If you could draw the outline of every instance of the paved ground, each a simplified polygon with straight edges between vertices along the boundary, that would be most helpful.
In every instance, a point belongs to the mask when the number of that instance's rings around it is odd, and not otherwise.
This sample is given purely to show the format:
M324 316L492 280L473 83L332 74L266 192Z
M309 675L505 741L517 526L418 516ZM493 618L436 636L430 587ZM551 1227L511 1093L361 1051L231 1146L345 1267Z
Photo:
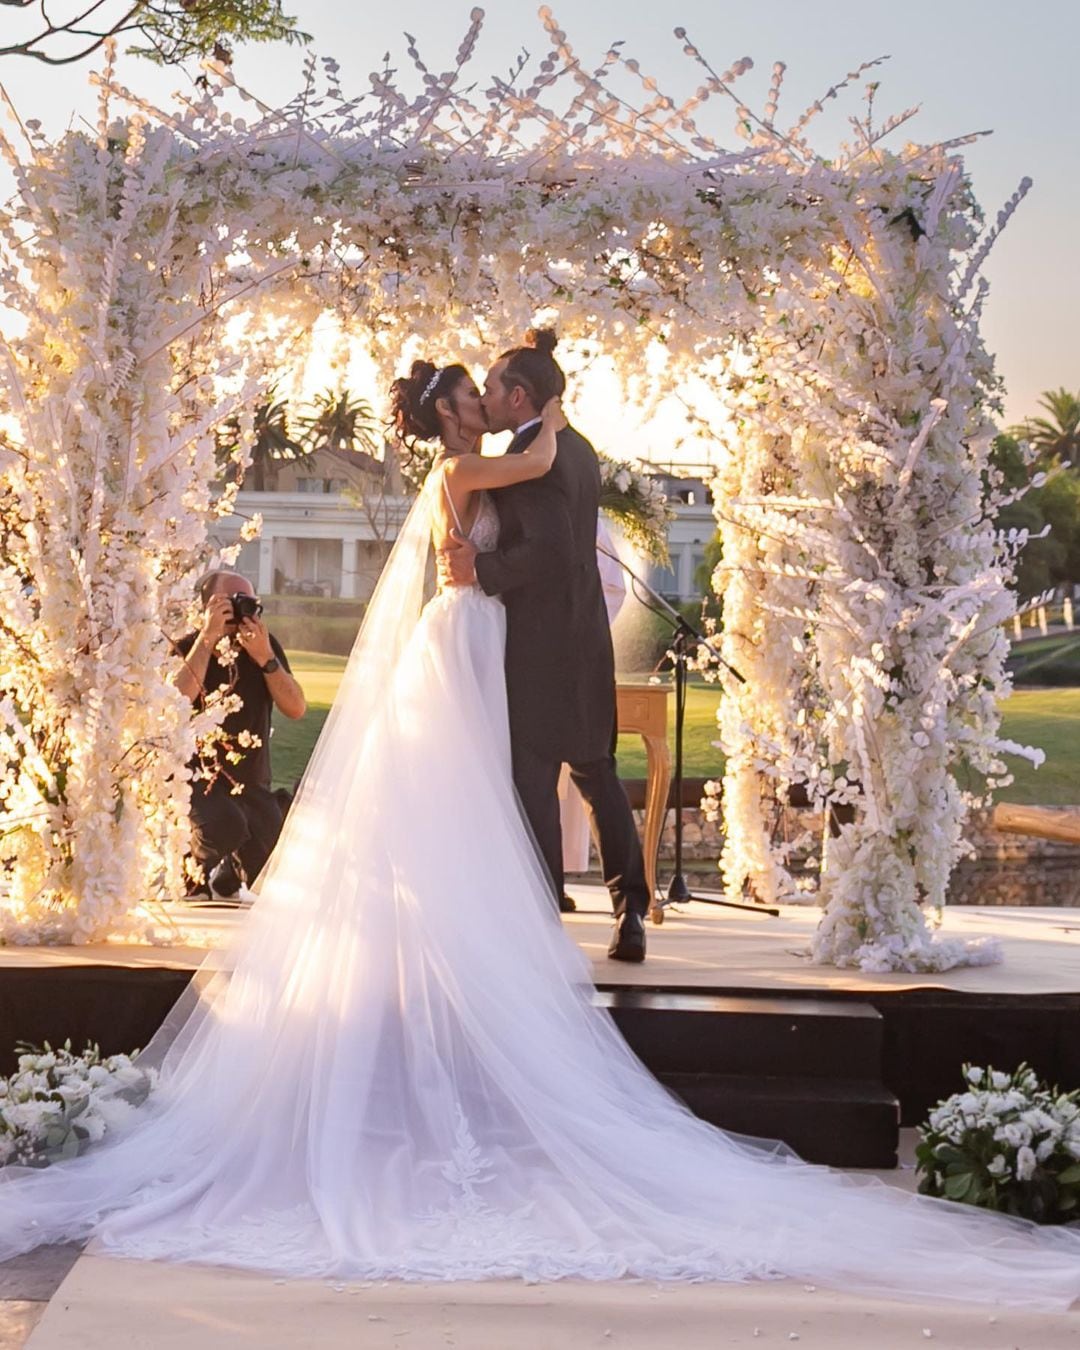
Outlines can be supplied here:
M985 1308L922 1306L856 1297L790 1281L666 1286L642 1282L527 1284L515 1280L453 1285L351 1284L276 1280L250 1273L110 1260L87 1255L78 1262L33 1334L27 1350L328 1350L728 1350L919 1350L1080 1350L1080 1314L1043 1315Z
M0 1349L15 1350L23 1345L46 1308L47 1304L78 1258L82 1247L78 1244L66 1244L41 1249L0 1265Z

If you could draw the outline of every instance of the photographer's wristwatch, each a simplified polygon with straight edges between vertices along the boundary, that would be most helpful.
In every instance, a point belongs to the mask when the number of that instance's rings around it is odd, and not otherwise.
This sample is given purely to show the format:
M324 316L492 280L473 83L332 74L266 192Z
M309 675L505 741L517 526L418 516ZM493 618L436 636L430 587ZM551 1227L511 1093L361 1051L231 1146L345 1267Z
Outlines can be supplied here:
M279 660L275 657L271 657L265 664L259 667L260 671L265 675L273 674L281 668Z

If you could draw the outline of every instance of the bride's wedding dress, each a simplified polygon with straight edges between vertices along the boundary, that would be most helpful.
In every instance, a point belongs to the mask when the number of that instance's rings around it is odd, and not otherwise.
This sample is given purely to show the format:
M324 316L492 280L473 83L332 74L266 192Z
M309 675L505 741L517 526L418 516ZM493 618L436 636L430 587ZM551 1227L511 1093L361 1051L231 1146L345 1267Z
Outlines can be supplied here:
M434 485L430 481L403 530L343 679L341 691L235 952L175 1016L151 1049L161 1061L161 1082L120 1133L73 1161L0 1172L0 1260L39 1243L92 1236L104 1253L256 1268L291 1276L468 1280L500 1277L735 1281L786 1277L879 1295L1063 1308L1080 1294L1080 1236L989 1216L801 1163L780 1147L730 1136L699 1121L653 1079L627 1048L607 1014L592 1007L588 964L561 927L513 793L503 670L504 608L477 588L441 592L420 612ZM471 533L481 550L496 544L497 516L483 499Z

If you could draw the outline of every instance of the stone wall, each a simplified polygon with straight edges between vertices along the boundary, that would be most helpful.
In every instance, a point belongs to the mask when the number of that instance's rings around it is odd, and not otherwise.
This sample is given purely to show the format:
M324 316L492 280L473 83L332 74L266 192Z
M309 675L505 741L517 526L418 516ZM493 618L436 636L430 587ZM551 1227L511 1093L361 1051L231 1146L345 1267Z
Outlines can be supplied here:
M948 903L982 905L1080 906L1080 846L992 829L988 811L974 815L968 831L977 855L960 863L953 874ZM721 884L717 864L722 842L719 822L707 822L698 809L687 807L683 813L683 846L684 872L690 884L715 889ZM661 842L659 876L661 889L669 882L674 851L674 819L670 811ZM809 813L788 809L781 824L789 838L803 830L820 828L819 818ZM640 829L643 825L643 812L635 811Z
M990 824L989 813L979 813L973 820L969 835L976 848L976 856L959 864L952 878L949 899L954 904L1080 906L1080 845L994 830Z

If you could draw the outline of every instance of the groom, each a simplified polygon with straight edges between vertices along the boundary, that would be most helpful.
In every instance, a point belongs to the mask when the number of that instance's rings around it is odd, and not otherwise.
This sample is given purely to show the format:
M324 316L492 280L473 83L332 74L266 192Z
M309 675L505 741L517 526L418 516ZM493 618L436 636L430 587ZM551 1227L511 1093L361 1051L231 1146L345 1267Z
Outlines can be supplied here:
M552 878L556 900L563 895L562 845L557 785L563 761L584 800L599 842L604 879L612 898L617 923L607 955L616 960L639 962L645 958L645 917L649 904L642 852L632 813L615 768L616 715L613 650L595 549L601 472L593 446L571 426L558 433L555 464L546 476L500 490L493 495L502 527L496 551L482 554L461 538L440 552L438 563L443 584L479 584L485 593L502 597L507 615L506 670L514 781L525 812ZM488 373L482 402L490 430L516 432L507 453L522 452L539 431L541 408L565 390L565 376L553 357L555 334L541 329L532 345L505 352Z

